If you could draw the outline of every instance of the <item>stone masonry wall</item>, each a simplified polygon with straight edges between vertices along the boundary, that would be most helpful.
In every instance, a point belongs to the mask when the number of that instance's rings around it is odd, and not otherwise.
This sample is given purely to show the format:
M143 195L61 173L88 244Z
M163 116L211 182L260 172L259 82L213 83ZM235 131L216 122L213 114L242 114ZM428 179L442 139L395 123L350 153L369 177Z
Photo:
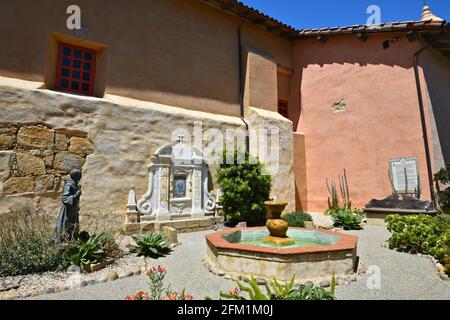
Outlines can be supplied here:
M17 197L21 195L31 197L39 196L44 197L56 197L61 191L63 184L63 180L70 170L82 168L86 161L86 157L94 152L93 145L87 137L87 132L65 129L66 128L53 129L46 125L40 124L27 124L4 122L0 124L0 195Z

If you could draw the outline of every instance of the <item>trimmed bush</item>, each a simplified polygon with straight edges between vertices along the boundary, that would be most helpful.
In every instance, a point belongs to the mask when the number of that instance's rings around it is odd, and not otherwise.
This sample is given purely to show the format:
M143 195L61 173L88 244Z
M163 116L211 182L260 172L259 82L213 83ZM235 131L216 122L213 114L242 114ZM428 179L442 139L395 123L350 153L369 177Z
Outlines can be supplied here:
M428 254L433 256L443 264L447 274L450 274L450 217L444 216L433 217L426 215L403 216L397 215L390 215L386 218L387 228L392 234L389 240L389 248L401 251L416 253Z
M288 223L290 227L305 227L305 221L313 221L312 216L305 212L301 212L295 211L284 215L282 218L284 220Z
M263 175L263 164L258 160L253 159L247 154L243 156L237 152L234 153L234 163L228 163L225 161L226 151L224 153L224 162L219 169L216 177L223 194L220 200L223 206L223 212L226 219L229 223L234 224L241 222L246 222L250 226L264 225L266 218L266 208L264 202L268 200L271 188L271 175ZM237 159L245 159L242 163L238 163Z

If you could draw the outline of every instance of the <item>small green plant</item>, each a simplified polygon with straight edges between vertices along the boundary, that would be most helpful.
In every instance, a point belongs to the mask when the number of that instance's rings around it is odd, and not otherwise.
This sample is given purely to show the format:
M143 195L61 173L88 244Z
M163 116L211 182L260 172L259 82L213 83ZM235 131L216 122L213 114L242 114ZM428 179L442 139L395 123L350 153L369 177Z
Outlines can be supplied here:
M281 284L275 279L268 284L264 284L265 292L261 290L257 282L253 277L244 281L249 285L245 285L238 281L237 283L238 287L232 290L228 293L220 292L220 297L227 299L242 300L334 300L335 284L335 278L333 274L330 291L327 291L319 286L315 286L301 285L297 287L294 287L295 277L292 277L291 281L284 284Z
M339 227L345 230L358 230L362 229L362 222L365 216L362 211L357 209L353 210L349 208L339 208L335 210L330 210L329 213L333 220L335 227Z
M312 217L309 213L294 211L296 212L291 212L284 215L282 218L284 220L288 223L290 227L305 227L305 221L313 221Z
M128 245L129 251L138 255L139 256L156 258L167 255L171 251L171 247L170 247L164 234L156 233L145 233L147 234L133 236L133 240L135 241L136 245Z
M84 265L95 264L100 262L107 256L102 246L104 242L106 237L107 237L105 233L101 233L97 235L90 236L87 232L80 232L79 239L71 243L67 244L66 256L70 264L82 267Z
M221 165L216 177L223 194L220 200L223 206L223 212L226 220L232 224L246 221L249 226L261 225L265 223L266 219L266 208L264 202L268 200L271 188L271 176L263 174L263 164L258 160L253 158L249 155L240 153L236 151L227 160L227 152L224 150L223 159L223 164Z

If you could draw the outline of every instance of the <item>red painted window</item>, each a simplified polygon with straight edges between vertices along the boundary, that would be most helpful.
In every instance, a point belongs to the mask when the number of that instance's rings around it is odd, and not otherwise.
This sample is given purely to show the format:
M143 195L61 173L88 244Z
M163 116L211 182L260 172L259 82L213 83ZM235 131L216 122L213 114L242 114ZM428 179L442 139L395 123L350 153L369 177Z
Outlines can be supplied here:
M60 43L58 50L58 56L55 87L57 90L89 95L93 95L95 84L96 60L96 51L81 47Z
M281 100L278 101L278 113L287 118L289 117L289 114L288 101L279 99Z

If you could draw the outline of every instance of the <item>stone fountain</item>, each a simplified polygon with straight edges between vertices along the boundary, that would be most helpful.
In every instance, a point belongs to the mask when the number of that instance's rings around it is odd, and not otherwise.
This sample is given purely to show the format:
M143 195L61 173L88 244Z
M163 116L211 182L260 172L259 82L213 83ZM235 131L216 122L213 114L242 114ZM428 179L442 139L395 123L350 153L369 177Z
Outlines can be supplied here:
M270 217L266 224L266 226L271 234L263 240L266 243L270 243L280 247L290 245L295 243L295 240L288 237L287 232L289 227L288 222L280 218L281 216L288 203L289 202L283 201L266 201L265 204L269 213Z
M288 203L284 201L267 201L266 204L270 218L264 227L226 229L206 236L207 252L204 261L210 271L219 275L227 275L231 277L255 277L269 281L275 279L283 281L290 281L294 275L298 283L309 280L316 282L324 280L330 280L333 275L342 279L352 279L358 267L357 250L357 237L329 230L289 227L288 223L280 218Z

